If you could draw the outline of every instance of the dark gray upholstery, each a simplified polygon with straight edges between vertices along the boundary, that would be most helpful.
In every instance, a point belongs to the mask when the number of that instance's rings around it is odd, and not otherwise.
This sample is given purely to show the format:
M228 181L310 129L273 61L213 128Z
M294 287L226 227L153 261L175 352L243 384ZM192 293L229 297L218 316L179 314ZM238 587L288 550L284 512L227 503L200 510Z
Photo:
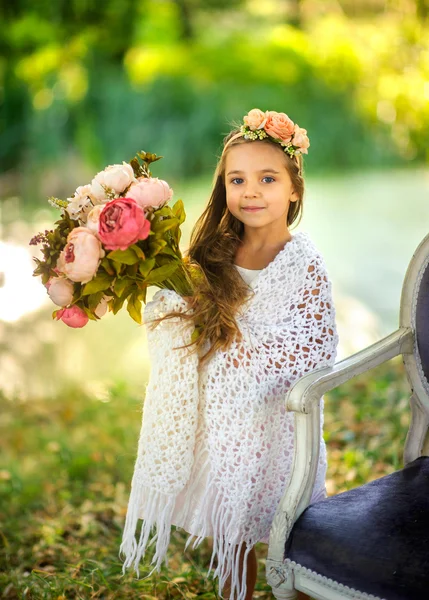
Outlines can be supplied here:
M424 374L427 380L429 380L429 266L427 266L424 272L420 287L418 291L416 311L416 337L418 350L421 361Z
M390 600L429 600L429 457L420 457L409 464L403 469L362 486L309 505L296 522L285 546L285 557L349 587Z

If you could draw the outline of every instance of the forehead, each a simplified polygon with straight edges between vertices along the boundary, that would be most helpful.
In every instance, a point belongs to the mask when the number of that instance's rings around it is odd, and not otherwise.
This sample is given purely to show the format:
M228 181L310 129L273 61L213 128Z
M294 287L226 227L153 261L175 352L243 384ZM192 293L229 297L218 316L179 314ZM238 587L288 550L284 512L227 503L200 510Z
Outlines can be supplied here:
M281 171L285 169L285 158L280 150L271 144L257 141L246 143L238 144L229 148L225 160L225 172L227 173L232 170L239 170L244 172L257 170L258 171L271 168Z

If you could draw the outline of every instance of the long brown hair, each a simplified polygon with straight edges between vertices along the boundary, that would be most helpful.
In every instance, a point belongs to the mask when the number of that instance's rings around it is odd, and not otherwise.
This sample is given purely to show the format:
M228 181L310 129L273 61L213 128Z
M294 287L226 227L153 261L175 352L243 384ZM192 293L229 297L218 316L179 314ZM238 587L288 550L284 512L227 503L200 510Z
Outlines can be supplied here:
M187 348L193 345L200 356L200 364L211 357L217 349L226 350L235 339L241 339L241 334L235 319L236 311L249 296L249 288L234 266L236 253L241 243L245 225L229 211L226 202L225 171L226 156L230 148L236 145L254 142L240 137L228 145L219 158L214 175L212 192L206 208L196 222L191 232L189 248L186 253L185 260L189 267L199 274L195 281L193 297L188 298L189 308L186 312L170 312L152 322L158 322L164 319L179 316L185 319L193 319L196 326L200 324L200 335L196 340L180 348ZM287 227L302 217L304 188L302 153L291 158L278 143L266 138L259 141L273 145L284 157L286 167L298 200L290 203L287 215ZM241 130L237 127L228 133L223 140L223 148L231 138ZM210 343L210 347L205 354L201 356L201 350Z

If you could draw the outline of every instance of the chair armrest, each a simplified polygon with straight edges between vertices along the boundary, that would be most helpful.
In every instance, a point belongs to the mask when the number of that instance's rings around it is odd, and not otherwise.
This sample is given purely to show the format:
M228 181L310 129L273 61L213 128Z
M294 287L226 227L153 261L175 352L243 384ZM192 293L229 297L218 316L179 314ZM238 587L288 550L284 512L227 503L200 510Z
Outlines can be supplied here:
M282 574L284 545L296 520L308 505L314 483L320 438L320 409L319 402L324 393L400 354L413 354L414 340L414 331L410 328L402 327L393 333L365 349L339 362L332 367L324 367L315 370L299 379L290 389L286 395L286 409L295 412L295 451L291 479L278 506L272 523L266 564L267 576L274 583L270 585L279 585L282 579L280 575L277 582L276 569Z
M313 410L314 404L318 402L324 393L337 387L343 383L383 363L400 354L412 354L414 345L414 333L411 328L401 327L396 331L379 341L330 367L324 367L317 369L302 377L288 390L285 400L287 410L302 413L309 413Z

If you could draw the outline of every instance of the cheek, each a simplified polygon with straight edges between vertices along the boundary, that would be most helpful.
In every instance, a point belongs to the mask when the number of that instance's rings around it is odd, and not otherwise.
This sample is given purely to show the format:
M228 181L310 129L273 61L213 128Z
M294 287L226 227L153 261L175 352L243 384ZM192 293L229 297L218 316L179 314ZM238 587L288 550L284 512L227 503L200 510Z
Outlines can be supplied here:
M226 200L228 208L234 208L238 206L239 202L239 195L236 188L233 188L230 187L226 188Z

